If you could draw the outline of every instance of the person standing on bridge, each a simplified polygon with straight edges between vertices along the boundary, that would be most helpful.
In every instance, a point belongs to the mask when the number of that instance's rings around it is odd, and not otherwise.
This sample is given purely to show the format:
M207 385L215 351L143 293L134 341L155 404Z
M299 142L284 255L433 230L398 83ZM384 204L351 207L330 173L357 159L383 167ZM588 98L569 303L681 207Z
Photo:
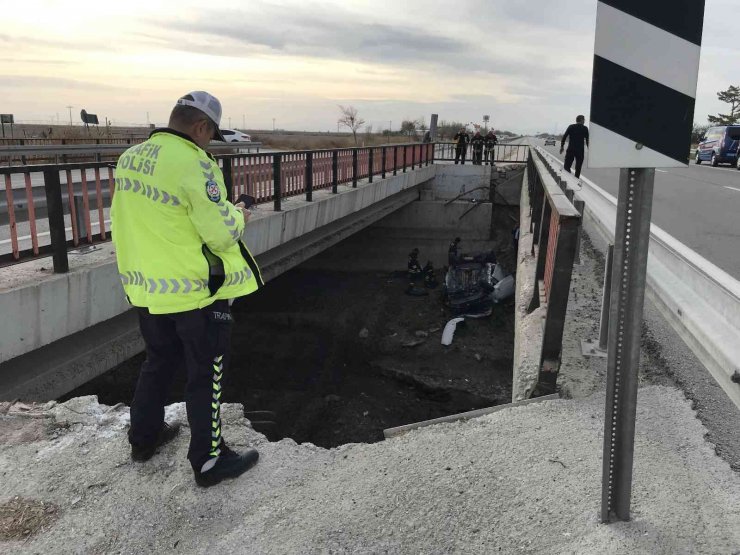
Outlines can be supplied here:
M186 406L191 435L188 456L198 485L207 487L240 475L256 464L259 455L253 448L240 455L227 447L221 435L221 410L222 378L229 360L232 320L230 300L252 293L264 284L258 267L241 238L250 214L241 203L233 206L228 200L223 175L215 159L205 149L213 138L223 140L219 127L222 110L218 99L201 90L180 97L171 113L168 128L154 130L146 142L128 149L119 159L116 170L115 189L111 210L112 232L120 278L127 298L138 312L140 327L146 346L146 359L142 367L131 406L130 441L132 460L142 462L151 458L158 447L176 437L179 428L164 423L164 408L174 373L183 366L187 371Z
M584 124L585 118L582 114L577 117L576 123L569 126L562 138L560 153L564 153L566 138L568 141L568 148L566 152L564 168L566 172L571 173L571 167L575 159L576 164L575 175L579 179L585 156L585 150L584 145L589 147L589 133L588 129Z
M470 141L470 139L464 127L461 127L458 133L453 138L456 143L455 152L455 163L456 165L460 162L464 166L466 156L467 146Z
M480 131L476 131L476 132L471 140L471 144L473 149L473 165L482 165L483 155L483 151L485 143L485 140Z
M485 138L485 161L486 165L495 165L495 148L498 142L497 136L495 134L493 130L490 130Z

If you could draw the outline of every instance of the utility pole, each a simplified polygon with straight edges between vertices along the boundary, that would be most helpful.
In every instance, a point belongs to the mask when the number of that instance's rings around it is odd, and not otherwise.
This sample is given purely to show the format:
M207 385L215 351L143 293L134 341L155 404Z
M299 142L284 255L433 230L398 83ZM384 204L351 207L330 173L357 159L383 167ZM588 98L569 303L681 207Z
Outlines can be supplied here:
M147 125L148 127L150 124L150 118L148 110L146 113Z
M69 111L69 123L71 127L73 125L72 116L72 110L73 106L69 105L65 107L67 107Z
M273 125L273 133L275 133L275 119L277 119L273 117L272 119Z
M230 130L231 126L231 117L228 117L229 126L228 126Z

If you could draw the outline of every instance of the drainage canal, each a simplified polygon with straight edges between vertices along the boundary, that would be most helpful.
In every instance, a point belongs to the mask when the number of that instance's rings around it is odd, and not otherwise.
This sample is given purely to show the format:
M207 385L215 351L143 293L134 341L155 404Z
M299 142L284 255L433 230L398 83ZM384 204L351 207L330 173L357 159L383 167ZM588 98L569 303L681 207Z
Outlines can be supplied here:
M433 231L421 239L372 227L324 252L321 256L272 280L262 291L239 301L233 307L235 321L230 369L224 379L224 401L241 403L255 428L273 441L288 437L298 442L310 442L325 448L351 442L380 441L386 428L510 402L515 320L512 302L495 306L491 317L467 321L457 329L452 345L441 346L442 329L451 316L442 300L440 289L431 290L428 296L413 297L404 293L409 283L404 271L388 272L388 268L405 268L406 254L416 245L422 250L446 253L449 237ZM130 403L143 354L138 356L63 397L96 394L104 404ZM515 261L510 239L511 212L503 215L497 241L471 240L469 244L479 250L495 249L505 267L512 271ZM181 372L172 388L169 403L183 400L184 378ZM444 273L437 271L441 283ZM376 258L371 265L366 258Z

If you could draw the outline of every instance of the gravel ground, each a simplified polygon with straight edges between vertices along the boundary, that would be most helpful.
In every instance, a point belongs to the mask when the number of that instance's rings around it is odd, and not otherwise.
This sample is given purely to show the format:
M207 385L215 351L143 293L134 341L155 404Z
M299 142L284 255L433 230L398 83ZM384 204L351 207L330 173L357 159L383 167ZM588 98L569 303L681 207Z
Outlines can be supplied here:
M125 433L129 414L125 406L108 407L97 404L94 397L81 397L50 408L36 417L8 412L0 417L2 437L0 469L3 485L0 504L16 497L58 506L58 520L32 534L25 542L0 542L0 551L19 553L163 553L219 551L241 553L559 553L740 554L740 479L702 437L706 432L680 391L658 385L641 388L638 412L632 522L607 526L599 524L603 394L580 400L549 401L507 410L466 422L438 425L373 445L353 444L330 450L286 440L271 444L249 427L237 404L224 407L225 436L234 446L254 445L263 453L259 466L240 479L206 490L195 488L186 459L187 430L145 465L130 462ZM182 404L168 408L168 419L186 422ZM17 433L28 425L33 433ZM46 425L39 435L39 417Z

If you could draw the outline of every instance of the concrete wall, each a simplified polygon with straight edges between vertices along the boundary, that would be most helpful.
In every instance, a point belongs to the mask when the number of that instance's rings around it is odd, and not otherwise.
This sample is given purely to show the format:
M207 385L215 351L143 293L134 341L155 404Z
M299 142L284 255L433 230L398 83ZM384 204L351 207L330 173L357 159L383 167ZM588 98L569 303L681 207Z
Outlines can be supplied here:
M464 197L469 200L474 198L479 200L488 199L488 194L490 181L491 167L467 164L463 165L439 164L437 168L432 197L423 200L451 200L464 193L469 193Z
M448 205L439 201L418 201L409 204L391 215L336 245L331 251L315 257L306 263L306 267L342 271L390 271L406 270L408 253L415 247L420 249L420 259L423 265L429 259L438 269L447 264L447 254L450 241L457 236L462 238L462 248L466 253L490 248L490 238L491 204L474 205L468 202L455 202ZM472 212L460 219L472 207Z
M530 229L529 200L527 188L522 186L520 216L520 236L518 256L515 308L515 339L512 390L512 402L525 400L536 384L538 377L543 335L543 325L547 307L543 305L530 313L528 309L535 292L536 257L531 252L534 236Z

